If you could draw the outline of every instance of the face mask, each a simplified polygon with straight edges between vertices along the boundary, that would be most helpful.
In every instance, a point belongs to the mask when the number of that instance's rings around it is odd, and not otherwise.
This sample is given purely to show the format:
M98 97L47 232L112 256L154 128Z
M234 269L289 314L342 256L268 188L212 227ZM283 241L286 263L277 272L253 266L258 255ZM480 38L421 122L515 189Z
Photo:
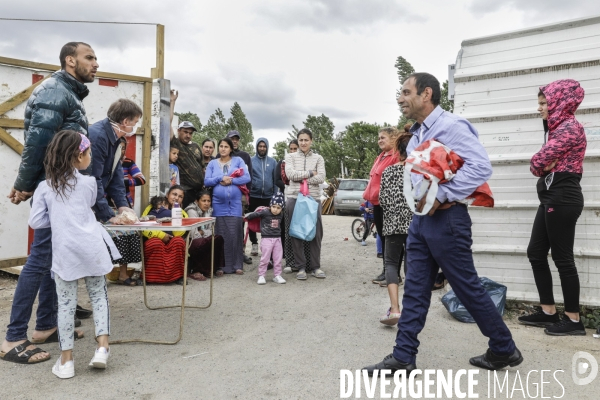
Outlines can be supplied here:
M116 123L111 121L111 125L114 129L119 131L120 132L124 133L126 137L130 137L134 135L136 131L136 127L137 125L130 126L128 125L124 125L128 128L131 128L131 130L132 131L128 132L119 128L119 124Z

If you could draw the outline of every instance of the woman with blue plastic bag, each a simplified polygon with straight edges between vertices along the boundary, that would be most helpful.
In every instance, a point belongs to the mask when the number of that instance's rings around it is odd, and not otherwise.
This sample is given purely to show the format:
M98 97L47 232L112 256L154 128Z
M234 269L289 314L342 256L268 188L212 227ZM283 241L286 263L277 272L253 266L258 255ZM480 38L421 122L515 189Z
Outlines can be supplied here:
M313 269L312 276L322 279L327 276L320 267L321 242L323 233L321 214L322 208L319 200L320 192L319 184L323 183L325 179L325 163L323 157L311 151L312 139L312 133L309 129L305 128L299 131L297 136L299 151L287 155L285 159L285 172L290 182L285 191L287 200L285 210L286 214L285 218L292 221L290 231L294 228L293 214L303 181L307 181L310 196L318 205L314 238L308 242L310 246L310 260L306 260L304 252L304 241L295 237L291 237L295 268L298 268L297 279L302 280L307 280L306 267L309 261Z

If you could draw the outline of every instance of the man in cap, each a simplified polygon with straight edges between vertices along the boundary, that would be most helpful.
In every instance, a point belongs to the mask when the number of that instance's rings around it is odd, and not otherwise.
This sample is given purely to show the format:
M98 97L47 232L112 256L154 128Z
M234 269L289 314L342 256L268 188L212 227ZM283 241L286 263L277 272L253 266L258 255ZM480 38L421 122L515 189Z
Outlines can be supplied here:
M202 189L204 180L204 176L202 168L203 162L203 154L199 145L191 140L194 132L197 130L191 122L187 121L182 121L178 127L177 134L172 130L172 135L170 145L171 148L175 148L179 150L178 160L175 163L179 169L180 177L180 182L184 189L184 198L181 207L184 208L197 199L197 195ZM171 89L171 120L173 119L175 102L178 96L178 92Z

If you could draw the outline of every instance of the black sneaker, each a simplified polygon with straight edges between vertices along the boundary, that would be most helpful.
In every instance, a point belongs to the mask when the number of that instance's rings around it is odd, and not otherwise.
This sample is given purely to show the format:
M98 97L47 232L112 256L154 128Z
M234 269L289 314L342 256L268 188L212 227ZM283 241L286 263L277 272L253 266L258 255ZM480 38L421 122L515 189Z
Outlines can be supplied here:
M377 253L377 258L383 258L383 254L381 253Z
M244 258L243 262L250 265L251 263L252 265L252 258L244 254Z
M558 313L551 315L544 313L541 307L535 307L536 312L526 316L522 316L518 318L519 323L526 325L534 326L539 327L548 327L555 324L560 322L560 318Z
M93 315L93 311L91 310L86 309L78 305L76 307L76 317L80 318L81 319L85 319L90 317Z
M564 315L562 320L546 328L544 331L546 334L556 336L585 336L586 332L585 328L581 320L577 322L573 322L567 315Z
M385 283L386 281L385 275L386 274L382 273L374 279L373 278L372 283L377 284Z

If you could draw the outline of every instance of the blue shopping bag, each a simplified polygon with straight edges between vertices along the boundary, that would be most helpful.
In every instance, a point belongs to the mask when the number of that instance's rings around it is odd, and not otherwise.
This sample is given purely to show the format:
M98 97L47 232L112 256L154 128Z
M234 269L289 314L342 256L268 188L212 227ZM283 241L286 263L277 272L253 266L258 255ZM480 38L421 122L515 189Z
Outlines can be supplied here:
M289 236L306 241L310 241L313 240L316 234L316 228L318 208L318 204L312 197L299 193L296 202L291 221L289 231Z

